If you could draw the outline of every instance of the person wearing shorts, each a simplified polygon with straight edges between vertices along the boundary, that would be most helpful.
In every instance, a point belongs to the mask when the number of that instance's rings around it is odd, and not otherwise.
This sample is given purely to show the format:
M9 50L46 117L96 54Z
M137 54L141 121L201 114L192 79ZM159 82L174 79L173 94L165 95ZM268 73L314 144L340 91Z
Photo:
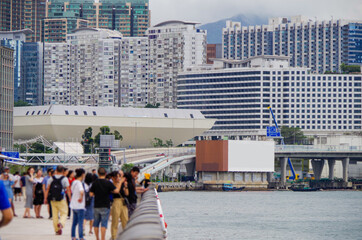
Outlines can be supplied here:
M106 231L107 229L110 212L110 199L109 197L111 193L120 193L121 184L117 182L116 186L111 182L106 179L106 170L103 168L99 168L98 173L99 176L97 180L94 181L90 189L90 196L94 196L94 221L93 225L95 234L97 239L105 240ZM101 238L99 238L99 226L101 226Z
M21 178L19 174L19 172L16 172L14 176L14 193L15 201L17 201L17 197L19 197L19 201L21 201L21 192L22 194L21 187Z

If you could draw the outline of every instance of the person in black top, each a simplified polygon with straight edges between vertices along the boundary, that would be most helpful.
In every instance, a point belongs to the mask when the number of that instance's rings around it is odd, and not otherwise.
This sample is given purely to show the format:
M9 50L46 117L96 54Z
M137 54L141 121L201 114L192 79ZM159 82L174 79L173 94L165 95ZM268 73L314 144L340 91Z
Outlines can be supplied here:
M103 168L98 168L98 179L94 181L91 187L90 192L90 196L95 196L94 205L94 221L93 225L96 237L97 240L99 240L99 225L101 225L101 240L105 240L105 236L108 223L108 220L110 212L110 200L109 195L112 193L116 194L120 192L121 184L120 182L114 183L114 184L104 178L106 178L106 170Z
M125 229L126 225L128 221L128 211L127 204L125 198L125 197L129 195L128 187L128 183L125 177L124 176L123 171L115 171L111 173L111 178L114 184L115 183L121 182L122 186L121 187L120 193L116 194L113 194L113 201L111 211L112 221L111 230L112 240L115 240L117 235L118 230L119 220L121 220L122 224L122 229Z
M129 203L128 206L128 213L129 217L132 215L134 210L135 210L137 203L137 193L143 193L148 190L142 187L136 187L136 181L138 177L140 170L138 167L133 167L130 172L130 173L125 174L126 178L128 182L129 195L128 198Z

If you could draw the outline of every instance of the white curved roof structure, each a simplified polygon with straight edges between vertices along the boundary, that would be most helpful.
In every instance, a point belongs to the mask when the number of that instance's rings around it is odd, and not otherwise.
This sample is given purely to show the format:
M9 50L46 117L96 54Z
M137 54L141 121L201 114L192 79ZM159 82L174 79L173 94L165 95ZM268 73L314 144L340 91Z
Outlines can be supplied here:
M199 110L179 109L162 109L140 108L97 107L76 106L50 105L48 106L41 106L19 107L14 108L14 140L21 140L31 139L40 135L51 141L67 142L72 141L81 141L81 136L86 128L92 127L93 131L93 137L98 133L101 126L109 126L112 132L115 130L119 131L123 137L121 144L124 147L134 146L139 147L150 147L152 139L159 138L165 141L171 139L175 146L203 133L211 128L216 120L212 119L206 119Z

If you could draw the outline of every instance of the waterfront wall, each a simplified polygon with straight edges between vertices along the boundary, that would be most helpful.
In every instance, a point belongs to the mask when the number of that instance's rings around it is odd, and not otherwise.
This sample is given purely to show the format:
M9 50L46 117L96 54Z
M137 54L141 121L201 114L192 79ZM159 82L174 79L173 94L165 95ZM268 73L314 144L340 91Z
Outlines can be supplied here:
M204 171L206 172L199 172L198 174L199 182L203 184L203 189L208 190L221 190L223 184L228 183L233 184L234 187L244 187L247 189L268 189L267 172L210 172Z

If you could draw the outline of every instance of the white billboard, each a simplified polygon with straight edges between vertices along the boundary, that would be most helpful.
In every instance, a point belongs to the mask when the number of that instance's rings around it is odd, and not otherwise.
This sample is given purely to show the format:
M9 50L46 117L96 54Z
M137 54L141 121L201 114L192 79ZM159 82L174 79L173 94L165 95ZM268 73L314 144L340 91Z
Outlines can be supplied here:
M274 172L274 141L234 141L230 140L228 143L228 171L235 172Z

